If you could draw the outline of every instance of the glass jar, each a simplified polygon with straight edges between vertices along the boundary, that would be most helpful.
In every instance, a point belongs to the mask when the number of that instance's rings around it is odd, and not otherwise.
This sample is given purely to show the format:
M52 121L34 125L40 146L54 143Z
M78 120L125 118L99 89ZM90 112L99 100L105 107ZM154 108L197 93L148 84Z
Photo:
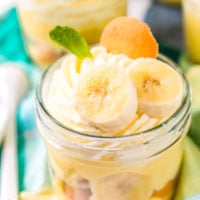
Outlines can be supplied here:
M181 4L181 0L156 0L163 3L165 3L175 5L180 5Z
M174 63L163 56L160 55L160 59L168 64L176 70L182 78L184 86L184 93L181 105L175 113L169 118L156 127L152 129L132 135L115 137L108 137L94 136L76 131L58 121L48 112L47 105L49 86L55 70L60 67L62 59L59 60L48 69L44 74L37 90L37 98L36 102L37 114L37 122L39 130L46 143L50 162L54 174L55 186L61 199L77 200L103 200L101 199L111 200L115 199L120 200L154 200L152 199L166 200L170 199L173 194L181 163L183 152L183 144L190 125L190 112L191 96L189 86L187 81L178 68L176 68Z
M196 63L200 63L200 36L199 38L200 32L200 1L198 0L182 0L183 14L183 23L185 40L186 46L186 50L189 57L192 62Z
M125 0L108 0L110 1L102 0L50 0L18 0L17 3L18 17L19 15L20 22L24 37L25 47L32 60L40 66L43 67L47 67L55 61L59 57L63 54L64 49L59 46L50 40L49 36L49 32L57 25L65 26L69 26L74 28L78 31L85 37L89 44L93 44L98 42L102 30L109 21L117 16L126 15L127 1Z

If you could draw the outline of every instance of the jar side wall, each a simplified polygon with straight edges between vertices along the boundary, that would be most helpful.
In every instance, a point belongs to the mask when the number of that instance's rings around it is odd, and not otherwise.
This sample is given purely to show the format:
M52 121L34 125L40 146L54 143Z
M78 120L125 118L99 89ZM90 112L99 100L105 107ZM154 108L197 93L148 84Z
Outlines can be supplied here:
M135 179L141 183L137 188L145 188L147 182L149 186L145 194L148 199L151 200L151 197L163 196L163 199L166 199L166 196L172 194L180 166L182 158L184 138L188 130L190 122L190 118L187 118L183 126L179 128L183 131L182 135L175 144L172 145L164 151L154 156L147 158L142 158L137 160L131 159L117 160L113 153L113 152L106 154L106 151L97 161L94 152L84 148L75 146L74 148L69 147L64 152L62 148L54 146L45 139L46 132L52 129L47 130L40 121L38 121L39 129L45 140L48 148L50 162L55 175L67 188L72 188L76 190L77 186L79 189L79 181L88 182L98 186L99 182L106 182L110 183L109 179L118 180L119 184L123 184L121 181L121 177L128 176L132 181L132 185ZM76 177L78 182L75 181L73 177ZM90 187L91 193L95 193ZM148 152L148 148L143 150ZM125 150L124 155L128 154ZM90 159L93 155L94 160ZM136 152L127 152L133 154Z
M104 181L112 177L114 181L119 179L119 183L124 184L120 180L121 175L127 176L131 179L137 178L137 181L141 182L141 185L137 187L145 188L145 184L149 182L149 184L148 193L157 194L156 190L157 191L163 191L168 183L174 184L179 170L182 159L184 137L183 137L167 150L152 158L149 158L135 162L135 160L125 160L122 162L112 161L112 157L106 157L107 161L103 157L104 161L93 161L79 158L74 156L70 148L68 153L55 148L47 143L49 155L50 162L55 175L59 179L65 184L71 187L78 187L79 182L74 182L74 179L71 177L78 177L78 181L79 180L90 182L95 185L100 181ZM168 193L174 188L172 187ZM166 196L166 192L162 195Z

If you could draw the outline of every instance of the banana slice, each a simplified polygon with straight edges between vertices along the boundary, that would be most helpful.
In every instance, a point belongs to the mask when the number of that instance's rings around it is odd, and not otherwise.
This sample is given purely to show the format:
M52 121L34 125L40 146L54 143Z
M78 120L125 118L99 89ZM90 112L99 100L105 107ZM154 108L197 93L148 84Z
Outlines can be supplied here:
M77 96L75 106L75 108L80 115L92 125L100 129L104 132L114 133L122 130L126 128L133 121L136 114L138 104L136 90L131 81L124 70L116 66L100 66L89 70L81 75L79 84L77 88Z
M163 62L153 58L138 58L132 65L127 68L128 73L130 78L131 78L132 82L136 88L138 96L138 111L141 113L145 113L152 117L156 117L160 118L167 117L174 113L176 109L180 106L183 94L183 82L181 76L172 68L167 64Z

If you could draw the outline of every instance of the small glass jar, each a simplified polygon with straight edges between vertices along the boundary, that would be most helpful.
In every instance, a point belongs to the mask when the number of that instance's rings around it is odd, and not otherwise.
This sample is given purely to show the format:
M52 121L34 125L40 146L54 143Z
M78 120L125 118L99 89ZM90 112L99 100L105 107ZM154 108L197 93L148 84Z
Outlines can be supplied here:
M184 32L186 47L186 51L190 60L195 63L200 63L200 36L199 38L200 32L200 1L198 0L182 0L183 14L183 22Z
M171 117L153 129L138 133L133 135L114 137L108 137L94 136L76 131L58 121L48 112L47 105L49 86L55 70L60 67L61 59L51 66L44 74L37 90L36 109L37 107L37 122L39 130L46 143L51 166L54 173L55 180L54 184L57 189L60 198L71 200L100 200L104 199L109 200L128 200L132 199L137 200L151 200L155 199L164 200L169 200L173 194L181 163L182 160L184 139L189 129L191 116L190 115L191 96L189 86L187 81L178 68L176 68L174 63L163 56L159 56L161 60L167 63L176 70L182 78L184 89L184 93L181 106L178 109Z
M74 28L78 31L85 37L89 44L93 44L98 42L101 32L107 23L112 19L118 16L126 15L127 4L126 0L67 0L17 0L17 8L22 30L23 29L25 46L29 55L35 63L42 67L47 67L55 61L59 57L63 54L64 49L59 46L50 40L49 36L49 32L57 25L65 26L69 26Z
M175 5L180 5L181 4L181 0L156 0L163 3L165 3Z

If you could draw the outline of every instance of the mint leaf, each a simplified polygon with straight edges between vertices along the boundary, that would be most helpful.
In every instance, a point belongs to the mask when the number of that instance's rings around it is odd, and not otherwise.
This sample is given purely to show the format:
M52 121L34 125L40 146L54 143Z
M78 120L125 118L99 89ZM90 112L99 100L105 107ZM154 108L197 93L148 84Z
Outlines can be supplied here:
M59 44L63 46L69 51L74 54L81 59L85 58L86 57L92 57L89 46L86 41L81 35L81 34L74 29L66 26L65 27L57 26L52 30L51 30L49 34L51 39Z

